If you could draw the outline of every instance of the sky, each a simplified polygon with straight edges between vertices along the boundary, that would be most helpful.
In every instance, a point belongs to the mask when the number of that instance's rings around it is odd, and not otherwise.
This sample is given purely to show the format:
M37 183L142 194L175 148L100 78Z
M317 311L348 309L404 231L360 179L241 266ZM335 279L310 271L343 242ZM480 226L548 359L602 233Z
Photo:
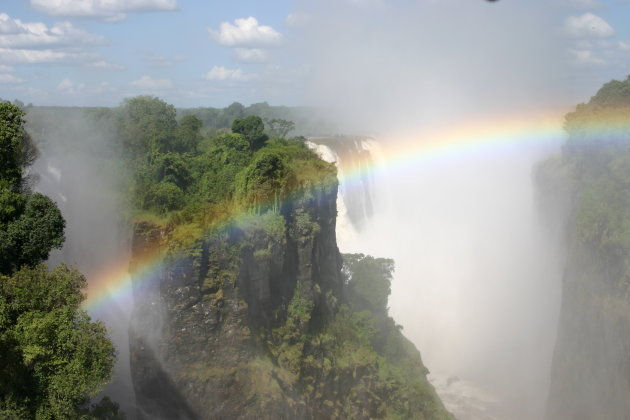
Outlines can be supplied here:
M504 23L493 36L502 44L496 55L489 55L488 69L505 60L516 62L529 73L527 62L538 61L535 71L543 73L549 63L548 85L563 85L562 101L586 101L604 81L626 78L630 71L630 0L528 0L528 7L517 0L486 1L482 0L267 0L0 0L0 98L42 105L89 106L117 106L124 98L142 94L157 96L179 107L210 106L223 107L237 100L245 105L265 101L275 105L312 105L320 94L343 97L362 95L368 100L383 100L388 94L402 95L410 84L430 84L430 76L448 73L448 63L460 66L484 54L484 44L471 49L455 41L469 37L485 42L481 35L497 21ZM388 70L363 72L346 61L361 62L366 70L383 57L399 64ZM419 81L411 77L408 70L428 67L434 69ZM528 21L520 30L515 41L511 26ZM338 71L340 66L353 68L351 72ZM486 16L493 24L482 21ZM528 43L529 37L538 41Z

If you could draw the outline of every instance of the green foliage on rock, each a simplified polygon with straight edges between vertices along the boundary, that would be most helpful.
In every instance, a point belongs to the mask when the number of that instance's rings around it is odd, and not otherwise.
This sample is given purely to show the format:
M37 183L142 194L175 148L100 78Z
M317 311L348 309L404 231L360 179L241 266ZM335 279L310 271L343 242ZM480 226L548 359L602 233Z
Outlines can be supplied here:
M399 327L387 313L387 305L393 268L393 260L355 254L345 254L344 259L344 271L348 279L345 300L332 320L321 331L309 331L308 327L311 315L312 303L296 292L288 307L286 321L270 335L267 344L278 365L292 374L294 385L302 391L307 405L314 407L319 416L327 418L446 419L452 419L439 400L433 388L426 379L427 370L423 366L419 352L402 334Z
M263 150L257 153L252 162L241 174L238 187L239 195L239 199L244 205L256 208L274 207L277 208L283 198L287 197L295 185L295 175L287 162L286 157L279 153L272 151Z
M142 96L126 100L117 111L117 132L126 157L132 170L134 182L129 194L137 210L163 215L179 212L179 216L172 216L180 223L192 222L198 214L216 213L218 208L231 208L231 212L279 210L281 202L298 190L306 191L336 184L336 172L334 166L322 161L301 142L267 137L262 119L256 115L243 116L241 104L234 104L226 109L226 113L237 116L232 119L232 132L203 138L201 120L192 114L186 114L178 122L173 107L157 98ZM290 121L277 119L276 124L283 135L292 127Z
M624 81L612 81L604 85L588 103L579 105L574 112L567 114L565 125L569 137L563 150L563 162L569 170L571 184L574 192L576 233L581 241L588 244L601 255L624 257L630 250L630 214L627 210L630 206L630 129L630 77ZM625 263L629 268L627 281L630 285L630 258Z
M588 106L592 107L597 106L613 108L625 107L630 106L630 76L623 81L613 80L603 85L598 91L595 96L593 96L589 102Z
M81 291L86 285L86 279L74 269L62 265L50 273L43 265L32 268L25 268L9 276L0 276L0 359L4 361L0 366L0 417L20 419L59 419L78 418L81 412L80 407L87 402L88 397L95 395L109 379L114 361L114 349L103 324L91 321L80 305L84 298Z
M378 315L387 315L387 304L391 289L392 273L394 269L394 261L390 259L380 258L375 258L371 256L362 254L344 254L344 271L348 279L348 297L352 306L359 311L366 310Z

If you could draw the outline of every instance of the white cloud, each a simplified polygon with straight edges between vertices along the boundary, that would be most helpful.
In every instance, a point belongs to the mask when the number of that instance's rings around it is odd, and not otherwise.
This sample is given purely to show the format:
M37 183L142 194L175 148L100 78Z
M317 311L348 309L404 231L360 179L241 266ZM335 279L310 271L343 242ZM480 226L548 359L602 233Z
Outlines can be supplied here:
M38 64L49 63L76 62L85 59L89 56L88 54L65 51L61 51L49 49L36 50L24 49L20 49L0 48L0 62L18 64Z
M623 51L630 51L630 41L624 41L620 40L619 42L618 40L618 48Z
M79 83L81 84L75 85L70 79L64 79L57 85L56 90L63 93L73 95L77 94L80 90L84 90L86 86L84 83Z
M125 67L120 65L115 64L104 60L98 60L100 61L95 61L87 63L86 66L87 67L99 70L105 70L120 71L125 69Z
M30 0L31 6L35 9L53 16L61 16L84 17L101 19L107 21L119 21L127 18L127 13L153 11L169 11L176 10L178 6L177 0Z
M116 92L116 88L111 85L110 83L106 82L101 82L94 90L95 93L100 94L112 92Z
M235 54L236 58L239 62L248 63L265 62L268 58L268 54L264 49L259 49L235 48Z
M220 81L224 81L228 80L237 81L244 81L256 79L257 75L253 74L249 74L244 72L240 69L232 69L226 68L222 66L214 66L205 76L205 80Z
M0 64L0 72L3 73L13 72L15 70L13 66L5 65Z
M565 20L564 31L567 35L578 38L595 38L608 37L614 35L614 30L605 20L598 16L589 12L587 12L580 16L570 16Z
M0 84L13 83L19 83L23 81L24 80L20 78L11 74L6 74L0 73Z
M147 75L143 75L137 80L131 82L132 85L141 88L141 89L154 90L170 89L174 87L170 79L155 79Z
M602 59L595 56L592 50L588 50L570 49L569 52L573 57L575 64L582 66L602 66L608 63Z
M177 55L170 58L168 57L151 54L143 59L156 67L172 67L177 63L185 60L185 56Z
M56 86L57 90L65 91L69 90L73 88L73 83L67 78L63 80Z
M234 25L228 22L224 22L220 23L218 31L208 28L210 34L219 44L234 47L261 47L278 45L282 39L282 35L271 27L259 24L256 18L252 17L235 19Z
M49 28L46 24L35 22L23 22L19 19L14 19L4 13L0 13L0 47L11 48L45 47L52 46L62 46L82 44L95 44L104 43L104 38L93 35L86 31L75 27L69 22L64 22L58 23Z

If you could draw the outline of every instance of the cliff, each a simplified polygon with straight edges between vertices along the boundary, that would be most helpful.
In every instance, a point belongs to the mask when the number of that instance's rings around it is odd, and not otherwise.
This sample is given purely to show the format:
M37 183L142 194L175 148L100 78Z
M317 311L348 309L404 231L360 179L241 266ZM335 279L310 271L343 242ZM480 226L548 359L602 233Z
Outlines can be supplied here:
M623 82L614 81L607 84L586 104L579 105L574 112L567 115L565 126L570 137L562 150L562 158L548 161L539 168L538 175L541 186L547 188L546 195L547 212L559 223L558 213L565 213L566 226L567 258L562 287L562 303L551 375L551 383L546 416L547 420L628 419L630 415L630 148L630 79Z
M134 229L132 269L135 305L130 332L131 371L137 399L138 415L141 419L289 419L393 418L450 419L429 383L418 352L391 322L376 322L368 312L356 312L347 303L347 277L342 274L342 260L335 238L337 183L306 187L273 208L239 217L223 228L203 229L186 233L186 229L147 221L137 222ZM373 344L378 337L387 349L381 350Z

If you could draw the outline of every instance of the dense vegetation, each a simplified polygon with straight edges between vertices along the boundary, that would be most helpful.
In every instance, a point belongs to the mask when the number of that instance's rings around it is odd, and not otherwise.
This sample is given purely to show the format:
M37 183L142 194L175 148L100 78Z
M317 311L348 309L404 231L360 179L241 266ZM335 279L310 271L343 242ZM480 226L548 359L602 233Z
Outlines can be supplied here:
M234 119L231 132L208 137L201 134L202 123L195 115L187 114L178 120L175 108L155 97L135 97L125 101L119 109L108 111L91 111L92 119L113 121L117 133L116 137L132 170L132 182L130 194L135 209L149 217L169 217L169 221L179 224L196 221L204 224L222 222L238 213L281 205L281 201L296 191L314 183L334 183L334 167L321 161L303 143L301 137L288 140L281 137L270 138L261 117L251 116ZM278 119L283 124L290 126L290 122Z
M64 240L64 221L58 208L50 198L30 191L27 170L37 155L37 150L24 128L23 111L17 106L4 102L0 104L0 402L0 419L61 419L76 418L93 419L97 410L117 417L117 406L107 399L100 405L88 406L89 398L97 394L110 377L114 359L114 348L103 325L97 322L91 322L86 312L79 307L85 296L80 292L86 285L86 279L74 269L62 265L51 273L41 263L46 260L51 249L60 247Z
M630 205L630 143L627 138L630 118L630 77L624 81L614 80L604 85L588 103L578 105L575 110L566 115L564 127L569 136L563 148L561 159L553 158L540 165L537 174L540 186L551 196L560 196L564 194L560 189L569 187L574 213L575 232L580 242L586 244L603 257L623 260L628 272L621 275L619 287L630 286L630 214L627 210Z
M212 108L206 107L182 109L178 110L178 116L194 115L202 121L204 134L211 136L229 131L234 120L254 116L260 117L265 124L267 133L273 138L286 137L288 133L294 130L300 133L322 134L334 132L333 126L322 117L318 116L318 110L311 108L272 106L265 102L245 106L237 102L235 102L225 108Z

